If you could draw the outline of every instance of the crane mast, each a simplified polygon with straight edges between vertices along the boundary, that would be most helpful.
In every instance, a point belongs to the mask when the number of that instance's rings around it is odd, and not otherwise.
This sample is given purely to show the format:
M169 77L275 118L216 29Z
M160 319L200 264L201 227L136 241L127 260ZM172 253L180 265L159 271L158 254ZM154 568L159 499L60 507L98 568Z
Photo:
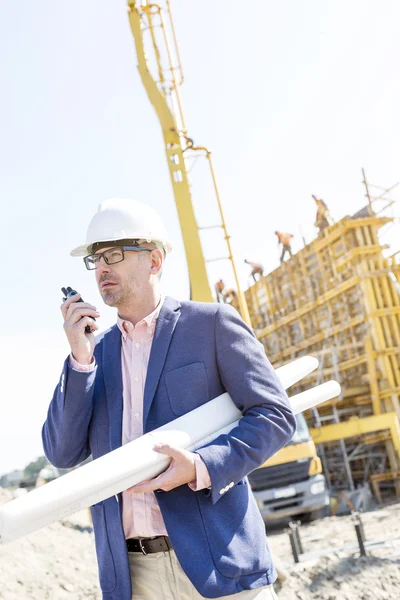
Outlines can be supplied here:
M227 256L222 258L230 260L236 284L240 311L244 320L251 326L250 319L244 295L241 290L230 243L211 159L211 153L204 147L195 146L192 140L188 137L179 90L180 86L183 82L183 75L169 0L165 0L165 10L158 4L149 3L145 0L128 0L128 15L137 53L138 69L143 83L161 125L168 166L183 239L189 274L191 299L198 301L213 302L213 297L208 278L205 259L200 238L199 230L194 211L186 161L189 153L195 153L205 157L208 162L221 221L215 228L222 228L227 250ZM146 53L145 48L149 45L150 51ZM168 41L171 34L172 44Z

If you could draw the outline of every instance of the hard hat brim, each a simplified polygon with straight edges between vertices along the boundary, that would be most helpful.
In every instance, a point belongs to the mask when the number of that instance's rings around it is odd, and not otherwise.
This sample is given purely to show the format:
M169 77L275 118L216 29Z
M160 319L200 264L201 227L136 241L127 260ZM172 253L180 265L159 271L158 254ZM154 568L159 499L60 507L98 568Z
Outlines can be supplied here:
M124 237L109 239L97 240L87 243L81 245L75 248L70 252L70 256L77 257L82 257L90 255L92 246L96 243L101 243L110 242L110 246L115 242L126 239L126 234ZM165 253L169 253L172 249L172 245L169 241L165 240L148 240L162 245L165 251ZM143 236L128 236L132 239L143 239Z

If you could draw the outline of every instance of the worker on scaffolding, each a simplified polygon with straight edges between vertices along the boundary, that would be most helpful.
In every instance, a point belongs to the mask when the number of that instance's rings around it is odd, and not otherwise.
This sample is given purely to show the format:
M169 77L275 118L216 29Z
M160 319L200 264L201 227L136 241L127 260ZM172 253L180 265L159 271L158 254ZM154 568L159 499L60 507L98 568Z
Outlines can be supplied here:
M237 297L237 293L235 289L233 288L225 288L223 294L224 302L228 304L232 303L233 300Z
M311 195L316 203L317 207L316 221L314 225L319 229L319 233L323 233L324 230L333 223L329 210L326 204L322 199L318 199L315 195Z
M284 260L284 258L287 251L289 255L292 258L291 240L294 236L293 234L276 231L275 230L275 234L278 238L278 248L280 244L281 246L282 244L282 251L280 259L281 264Z
M219 279L215 285L215 290L217 302L222 303L231 303L233 299L237 296L236 290L233 288L227 288L223 280Z
M220 303L224 302L224 293L225 285L224 280L220 279L216 282L215 287L215 291L217 302L221 302Z
M264 269L262 265L258 263L252 262L246 259L243 261L250 266L252 267L251 275L253 278L254 282L257 282L256 275L258 275L260 280L263 275L263 273Z

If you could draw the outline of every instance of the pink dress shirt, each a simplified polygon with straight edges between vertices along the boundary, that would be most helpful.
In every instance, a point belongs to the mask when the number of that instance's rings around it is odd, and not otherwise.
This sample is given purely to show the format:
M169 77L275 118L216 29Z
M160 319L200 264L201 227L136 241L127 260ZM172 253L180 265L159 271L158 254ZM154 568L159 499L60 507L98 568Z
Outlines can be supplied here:
M122 441L123 445L143 435L143 406L144 390L151 348L156 324L164 299L163 297L152 313L140 321L134 326L131 322L123 320L118 316L117 323L122 335L121 354L123 393L123 410ZM125 491L122 494L122 521L126 539L134 537L138 538L162 535L167 535L165 525L154 493L131 494ZM207 468L199 455L195 453L196 481L189 484L189 487L195 491L210 487L211 484ZM89 365L81 365L70 355L70 366L76 370L87 371L95 368L95 362Z

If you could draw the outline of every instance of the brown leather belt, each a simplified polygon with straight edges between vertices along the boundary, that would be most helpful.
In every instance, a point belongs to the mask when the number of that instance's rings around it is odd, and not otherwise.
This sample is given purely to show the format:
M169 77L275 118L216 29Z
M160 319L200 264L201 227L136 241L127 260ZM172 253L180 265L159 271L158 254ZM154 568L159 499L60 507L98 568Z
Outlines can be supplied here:
M172 549L172 547L168 536L158 536L153 538L130 538L126 540L128 552L140 552L144 554L144 555L152 553L163 552L167 552Z

